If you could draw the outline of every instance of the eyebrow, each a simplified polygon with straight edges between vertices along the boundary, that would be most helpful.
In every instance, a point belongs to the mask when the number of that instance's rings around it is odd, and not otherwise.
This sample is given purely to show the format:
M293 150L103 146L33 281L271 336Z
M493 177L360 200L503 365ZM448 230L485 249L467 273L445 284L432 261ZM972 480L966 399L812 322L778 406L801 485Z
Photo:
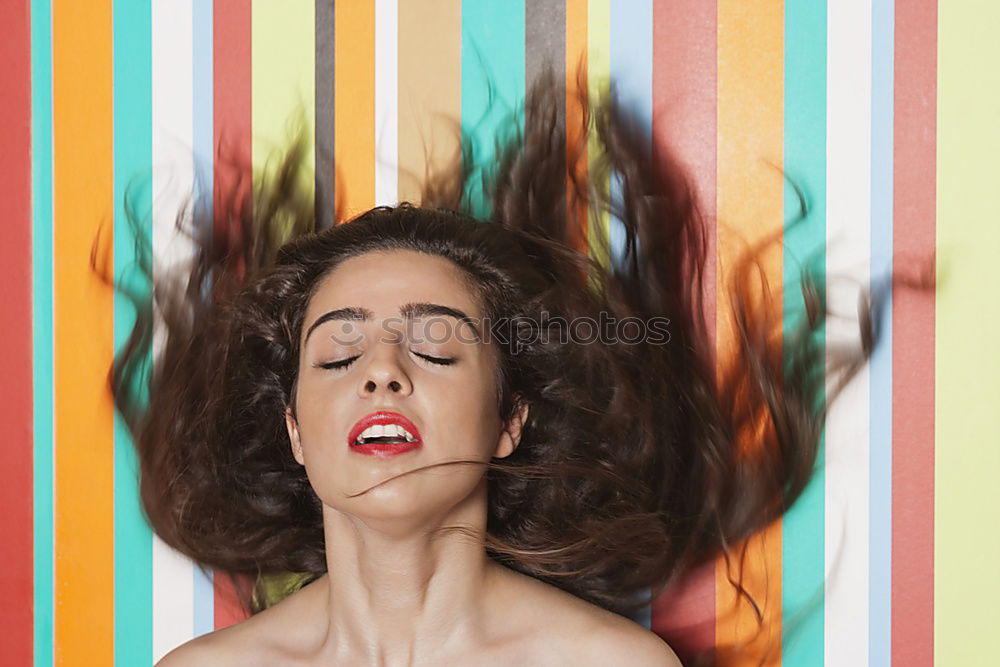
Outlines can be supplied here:
M424 302L409 302L399 307L400 315L406 319L413 319L428 316L448 316L469 325L475 334L478 342L482 342L482 338L478 329L473 323L472 318L460 309L439 304ZM304 347L313 331L322 324L333 320L366 321L373 319L374 315L372 311L363 307L349 306L329 311L318 317L309 328L303 343Z

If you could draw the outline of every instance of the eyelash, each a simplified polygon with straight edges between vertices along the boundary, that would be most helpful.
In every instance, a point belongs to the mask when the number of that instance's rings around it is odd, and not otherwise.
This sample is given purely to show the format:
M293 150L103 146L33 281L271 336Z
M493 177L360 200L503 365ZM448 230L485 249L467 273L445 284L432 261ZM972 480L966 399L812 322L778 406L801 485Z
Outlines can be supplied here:
M359 356L355 356L343 360L318 364L317 366L324 369L343 369L349 367ZM456 360L452 358L439 358L421 354L414 352L415 355L427 361L436 365L446 366L453 364Z

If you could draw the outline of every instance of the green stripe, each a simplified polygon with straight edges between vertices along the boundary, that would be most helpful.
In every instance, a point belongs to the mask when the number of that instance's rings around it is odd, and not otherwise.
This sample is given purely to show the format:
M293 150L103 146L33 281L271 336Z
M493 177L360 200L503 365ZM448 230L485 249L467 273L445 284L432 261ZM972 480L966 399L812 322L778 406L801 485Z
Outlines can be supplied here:
M610 0L589 0L587 19L587 64L588 94L592 102L597 102L610 95L610 25L611 19ZM601 265L606 267L610 266L610 259L608 255L610 240L610 211L597 209L596 215L589 215L588 230L591 257ZM610 188L610 173L599 174L595 166L599 164L601 155L600 143L595 132L588 136L587 155L590 185L607 198Z
M128 223L125 200L136 215L147 244L151 239L152 92L151 11L149 2L114 0L114 195L115 199L114 266L116 289L114 304L114 343L116 351L120 350L128 338L135 320L135 307L119 290L148 297L150 287L139 269L135 234ZM141 510L137 481L137 460L129 432L116 411L114 427L115 454L114 458L115 594L115 663L119 665L148 665L152 663L152 536Z
M997 556L1000 551L1000 507L996 490L1000 466L996 390L989 387L1000 374L1000 359L993 336L1000 330L1000 307L996 295L1000 234L997 230L1000 192L996 184L996 155L1000 154L1000 67L1000 40L996 39L1000 18L1000 3L984 2L942 2L938 4L937 209L937 280L935 353L936 401L935 432L934 587L934 663L938 665L986 665L995 651L993 634L1000 623L1000 577L997 573Z
M491 213L482 188L480 176L485 172L488 176L496 158L494 141L501 130L523 128L523 116L518 109L523 101L525 90L525 13L524 0L497 3L493 0L462 0L462 26L461 123L466 167L471 168L473 175L466 193L469 208L475 215L485 217ZM505 123L518 110L518 122L512 126Z
M34 466L33 470L34 538L34 663L36 667L53 666L54 624L53 453L53 411L54 407L53 352L53 173L52 28L51 0L31 0L32 174L33 237L32 241L33 309L33 342Z
M783 263L784 269L784 336L792 335L794 325L805 316L800 284L800 272L806 267L815 277L821 290L825 284L826 189L826 3L785 3L784 166L787 177L805 193L808 205L808 217L791 225L799 217L799 200L792 186L787 186L784 195L785 234ZM824 665L825 477L824 470L825 444L822 437L814 476L797 502L783 518L782 545L782 662L783 667L815 667ZM818 341L825 343L822 330Z

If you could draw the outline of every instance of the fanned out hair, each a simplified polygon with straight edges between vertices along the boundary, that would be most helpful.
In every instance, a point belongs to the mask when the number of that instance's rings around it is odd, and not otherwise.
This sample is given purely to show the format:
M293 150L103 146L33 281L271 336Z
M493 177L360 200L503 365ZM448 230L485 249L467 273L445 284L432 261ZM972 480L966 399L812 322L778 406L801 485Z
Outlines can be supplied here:
M301 179L308 145L301 132L275 167L259 174L252 190L238 181L217 197L211 218L195 206L182 211L177 222L195 242L196 256L178 273L157 277L153 298L130 292L139 313L131 338L114 360L109 379L116 406L131 430L138 453L142 504L149 523L162 540L203 566L253 579L256 585L246 609L255 614L290 591L270 591L264 583L286 573L298 573L293 589L326 572L321 503L290 450L283 414L293 403L304 310L319 280L346 259L374 250L408 249L448 258L465 272L489 321L518 322L498 344L497 410L507 420L523 400L531 406L516 452L488 463L487 551L495 560L611 610L628 613L677 582L698 565L721 554L728 557L795 503L813 474L828 405L866 360L876 342L878 305L860 294L860 345L827 369L821 333L827 311L822 279L805 268L800 278L805 316L783 334L782 305L767 285L759 258L782 231L746 250L727 278L734 345L715 354L703 313L706 225L686 176L664 146L651 146L627 114L608 99L584 108L581 127L567 127L559 108L564 88L543 77L525 100L523 131L499 150L499 159L484 181L489 217L472 215L470 153L428 181L419 204L375 208L345 223L318 230L314 198ZM669 341L606 342L565 341L551 322L598 321L603 314L621 322L668 321ZM602 235L588 233L588 220L611 214L624 242L617 258ZM151 276L151 247L135 225L140 270ZM159 319L156 364L148 369L155 319ZM841 379L828 397L823 389L827 371ZM618 195L592 186L615 177ZM729 580L750 601L740 579Z

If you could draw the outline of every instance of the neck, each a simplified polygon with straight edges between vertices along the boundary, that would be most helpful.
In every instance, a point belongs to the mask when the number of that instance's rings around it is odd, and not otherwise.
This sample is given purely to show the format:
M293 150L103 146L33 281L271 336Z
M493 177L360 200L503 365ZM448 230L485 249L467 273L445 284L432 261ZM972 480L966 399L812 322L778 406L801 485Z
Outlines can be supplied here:
M329 613L324 654L375 665L403 665L433 661L434 656L473 646L484 633L484 594L497 567L485 554L486 497L484 484L473 496L443 515L414 523L401 530L398 521L385 525L348 515L328 507L324 509L327 568L325 609ZM462 526L466 531L437 530L449 526Z

